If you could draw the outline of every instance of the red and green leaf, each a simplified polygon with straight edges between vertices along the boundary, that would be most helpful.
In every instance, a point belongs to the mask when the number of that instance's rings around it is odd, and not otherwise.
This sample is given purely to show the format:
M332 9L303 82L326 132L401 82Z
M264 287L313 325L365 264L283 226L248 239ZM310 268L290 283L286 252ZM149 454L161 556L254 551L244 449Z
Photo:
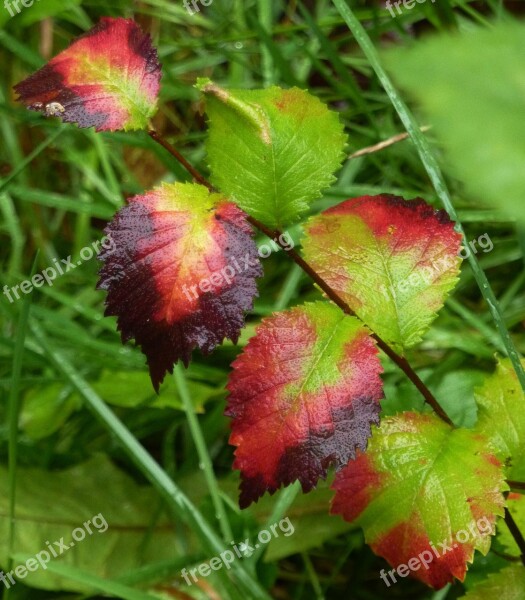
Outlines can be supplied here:
M93 28L76 40L65 50L28 78L15 86L15 90L19 95L19 100L32 110L39 111L48 116L59 116L63 121L76 123L81 127L95 127L97 131L144 129L155 112L160 83L161 69L156 51L153 47L149 35L144 34L133 20L105 17Z
M134 338L146 356L153 384L157 390L165 375L180 358L187 365L193 349L197 347L208 354L227 337L236 342L244 322L244 311L249 310L257 293L255 278L263 275L259 257L246 216L236 205L196 184L163 184L159 189L129 199L128 205L121 209L106 229L114 247L101 253L99 258L105 263L100 272L99 288L108 290L106 315L116 315L124 342Z
M371 329L398 352L419 342L442 306L448 293L455 285L459 271L461 239L445 212L436 210L421 200L406 201L398 197L387 195L350 199L321 213L308 221L303 245L305 258L318 273Z
M320 478L326 477L328 467L342 468L355 454L356 448L365 450L372 423L378 424L382 393L381 368L375 344L368 331L356 318L347 316L337 307L325 302L317 302L288 310L263 320L241 355L235 361L227 388L230 393L226 414L233 418L230 443L236 446L234 468L241 470L240 506L244 508L268 491L272 494L280 487L299 480L305 492L312 489Z
M485 437L466 429L453 429L433 415L404 413L397 416L383 419L380 427L374 430L366 453L362 453L336 476L333 486L336 492L332 504L332 512L363 527L366 541L377 554L383 557L395 568L408 564L411 559L419 560L419 569L413 560L410 567L413 576L438 589L455 578L463 580L476 549L486 554L489 550L496 517L503 515L505 485L502 465L490 451ZM421 556L426 557L429 563L424 567Z
M485 383L475 391L475 398L478 405L478 421L476 425L476 430L487 436L501 459L509 464L508 478L514 480L525 480L525 394L520 384L510 359L505 358L500 361L494 374L487 377Z

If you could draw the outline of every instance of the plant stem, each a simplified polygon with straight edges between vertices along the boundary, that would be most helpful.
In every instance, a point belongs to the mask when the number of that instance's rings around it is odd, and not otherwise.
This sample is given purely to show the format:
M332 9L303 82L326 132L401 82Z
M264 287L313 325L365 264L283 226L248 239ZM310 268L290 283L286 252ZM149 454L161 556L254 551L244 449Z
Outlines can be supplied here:
M161 137L159 135L156 131L152 130L148 131L148 133L151 138L166 149L193 177L195 181L206 187L211 191L213 191L211 184L189 163L179 151Z
M508 485L513 489L518 490L525 490L525 483L523 482L514 481L510 480L507 480Z
M510 512L506 507L504 520L512 536L517 544L519 548L521 553L520 558L525 567L525 540L520 530Z
M295 250L281 242L282 233L278 230L273 230L248 214L247 221L264 234L275 241L304 272L308 274L311 278L326 295L333 302L348 315L355 316L355 314L348 305ZM436 399L405 358L399 355L385 342L376 334L372 332L372 336L381 350L401 369L420 392L425 400L432 408L439 418L453 427L453 423ZM188 168L189 164L180 153L167 142L159 137L155 132L150 132L150 136L178 160L194 176L195 180L204 185L211 191L215 191L212 185L192 167Z

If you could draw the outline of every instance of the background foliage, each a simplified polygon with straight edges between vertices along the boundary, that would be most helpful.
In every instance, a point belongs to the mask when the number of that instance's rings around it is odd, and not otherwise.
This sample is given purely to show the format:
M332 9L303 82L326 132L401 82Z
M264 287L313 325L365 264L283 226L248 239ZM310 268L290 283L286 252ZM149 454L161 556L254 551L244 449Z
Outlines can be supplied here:
M224 416L226 376L239 349L227 342L206 360L195 354L189 370L165 381L159 397L154 395L140 350L121 345L114 318L102 318L104 294L95 290L99 264L94 258L26 298L32 305L27 327L23 327L23 301L0 300L0 454L6 466L9 445L18 452L17 507L29 516L9 548L8 518L11 498L4 469L0 489L0 561L5 571L9 554L33 554L99 511L118 524L98 539L90 539L60 562L107 580L140 587L160 597L213 597L212 580L181 592L180 569L213 557L194 524L188 525L148 483L142 455L132 439L138 439L219 532L211 497L219 493L225 500L234 540L240 541L274 521L278 509L296 525L294 535L272 541L265 556L256 566L258 582L276 598L411 598L439 600L462 597L466 588L459 584L434 593L416 582L404 580L388 590L378 576L386 564L366 547L360 530L327 513L329 494L327 484L283 507L282 492L241 512L237 506L238 474L230 471L233 449L228 445L229 423ZM133 17L152 34L163 65L161 105L153 124L206 174L205 119L194 84L196 77L208 77L223 87L253 88L273 85L304 87L339 112L349 138L348 154L404 131L394 109L340 15L328 0L309 2L254 0L216 0L193 16L177 1L41 0L11 20L5 8L0 10L0 132L0 252L2 284L15 285L28 277L38 249L37 272L69 254L77 261L81 249L102 237L102 228L128 196L142 192L161 181L188 180L188 175L144 133L97 134L43 118L14 104L12 87L105 15ZM472 426L477 420L473 388L495 368L494 353L504 350L469 267L463 266L460 282L423 342L407 355L457 424ZM466 172L452 167L437 143L459 215L470 240L488 233L495 247L489 252L478 251L478 258L496 293L519 350L525 352L524 231L507 212L484 204L456 178ZM442 0L419 4L394 19L379 2L349 2L376 45L384 50L412 46L430 32L466 32L494 21L504 22L524 9L519 2ZM394 193L408 198L420 196L437 207L441 206L413 146L405 140L382 151L345 161L334 186L315 202L303 219L345 199L365 194ZM321 298L312 284L281 252L264 260L265 277L259 281L260 294L239 344L244 345L260 319L276 310ZM11 598L52 599L97 597L75 571L33 579L48 591L29 588L30 578L12 588ZM384 415L418 407L423 402L402 374L386 361ZM392 72L407 71L400 81L410 89L441 56L442 48L425 46L425 61L391 54ZM507 565L505 545L497 540L487 558L478 556L467 577L467 587ZM206 481L193 443L192 406L195 410L219 484ZM17 433L12 409L18 387L22 403ZM468 129L462 143L479 148L478 130ZM99 400L106 402L133 436L127 437ZM505 56L501 66L511 70L517 58ZM288 229L297 242L300 236L300 224ZM485 111L499 109L497 95ZM90 584L102 591L100 580L91 579ZM19 377L15 367L24 351ZM158 487L162 475L152 473Z

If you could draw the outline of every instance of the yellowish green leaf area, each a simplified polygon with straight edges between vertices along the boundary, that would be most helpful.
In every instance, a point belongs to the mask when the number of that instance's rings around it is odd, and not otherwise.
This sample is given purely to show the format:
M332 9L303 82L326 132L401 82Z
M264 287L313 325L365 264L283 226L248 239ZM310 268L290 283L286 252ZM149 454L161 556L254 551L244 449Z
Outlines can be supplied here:
M392 51L384 56L385 62L399 83L419 101L432 123L433 129L446 150L450 167L465 185L467 193L476 201L482 201L506 210L511 217L525 219L525 204L522 199L525 186L525 120L523 116L525 101L525 62L516 58L525 56L525 24L505 20L490 27L467 32L462 35L441 35L418 43L416 48Z
M433 415L404 413L383 419L379 428L374 427L367 451L359 455L337 474L333 486L336 492L332 505L332 512L363 527L366 541L377 554L383 557L404 576L411 575L438 589L455 578L464 580L468 563L473 561L475 549L486 555L490 547L496 516L503 516L505 483L502 464L489 452L486 437L466 429L453 429Z
M454 225L443 211L438 211L419 199L408 201L391 195L380 195L350 199L310 219L306 225L303 246L304 258L370 328L399 353L419 342L442 306L447 295L457 282L460 262L459 254L461 237L454 230Z
M335 179L334 174L343 161L346 138L337 114L331 111L318 99L305 91L295 88L285 90L275 86L262 90L224 90L207 79L198 79L197 88L206 96L206 111L209 118L209 134L207 149L213 184L250 215L272 228L281 228L295 221L308 210L310 203L321 196L321 191L331 185Z
M473 588L464 596L459 600L523 600L525 597L525 570L521 564L516 564L505 568L498 572L490 574L487 579L478 584Z
M475 398L478 405L478 421L475 429L487 437L496 451L499 458L509 466L508 479L523 481L525 477L525 396L511 363L510 359L501 359L494 374L486 378L485 383L475 391ZM525 365L525 359L521 363Z

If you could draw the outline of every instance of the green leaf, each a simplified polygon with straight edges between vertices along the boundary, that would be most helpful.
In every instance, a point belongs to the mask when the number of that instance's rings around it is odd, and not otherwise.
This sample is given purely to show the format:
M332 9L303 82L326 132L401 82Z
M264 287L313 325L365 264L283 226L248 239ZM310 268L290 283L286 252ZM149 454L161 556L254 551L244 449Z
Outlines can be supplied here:
M523 600L525 597L525 569L521 564L517 564L505 568L497 573L490 574L486 580L477 585L464 596L460 600Z
M162 385L157 395L152 388L150 379L145 371L120 371L104 370L98 379L92 384L93 388L108 404L126 408L133 408L143 405L159 409L168 408L183 411L184 407L173 380L169 377ZM55 383L30 390L25 396L19 422L20 427L27 436L35 440L47 437L58 431L74 412L81 408L82 404L80 396L68 386L62 384ZM223 397L224 393L209 385L188 379L188 386L196 412L203 413L205 403Z
M518 380L515 372L509 359L502 359L498 364L495 373L487 377L483 385L475 391L475 397L478 404L478 421L475 429L486 436L497 451L499 458L503 461L508 460L510 465L508 477L513 480L525 480L525 395ZM525 359L521 363L525 365Z
M66 565L73 565L93 575L110 579L119 577L149 562L172 559L184 554L181 541L165 517L153 522L154 508L160 504L153 488L140 486L110 463L104 456L66 470L50 472L38 469L19 469L17 475L17 497L14 553L32 555L47 549L46 543L61 540L69 546L72 540L72 531L77 528L85 528L83 524L97 515L103 515L91 527L93 533L66 550L57 560ZM33 587L54 590L86 591L86 586L74 581L55 576L41 568L25 577L24 583ZM0 466L0 554L1 565L7 565L8 495L6 469Z
M206 98L206 110L211 122L207 147L213 183L250 215L272 228L281 228L296 220L307 211L311 202L321 196L321 191L335 180L333 174L341 164L346 138L338 116L308 92L295 88L285 90L274 86L264 90L225 90L206 79L201 79L197 86Z
M525 186L525 121L523 114L525 91L525 65L516 58L525 55L525 25L506 21L488 29L466 32L461 35L444 35L419 43L410 50L398 50L384 57L398 82L418 99L430 118L435 132L448 151L448 162L451 168L463 182L472 198L503 208L514 217L525 219L525 205L522 200Z
M353 198L333 207L310 219L306 225L303 246L305 259L330 286L371 329L398 352L419 342L442 306L448 293L456 285L459 268L460 236L454 230L454 225L443 211L437 211L420 199L408 201L395 196L381 195Z
M433 415L404 413L398 416L383 419L380 427L374 430L367 452L360 455L336 476L333 487L336 491L331 511L363 527L366 540L375 552L397 569L400 577L411 575L438 589L455 578L464 579L468 562L472 562L475 549L485 554L489 551L496 516L503 516L505 482L501 463L488 451L486 438L465 429L453 429Z
M19 425L26 435L35 440L42 439L55 433L81 405L81 400L73 391L70 386L56 383L31 389L24 398L23 406L19 420Z

